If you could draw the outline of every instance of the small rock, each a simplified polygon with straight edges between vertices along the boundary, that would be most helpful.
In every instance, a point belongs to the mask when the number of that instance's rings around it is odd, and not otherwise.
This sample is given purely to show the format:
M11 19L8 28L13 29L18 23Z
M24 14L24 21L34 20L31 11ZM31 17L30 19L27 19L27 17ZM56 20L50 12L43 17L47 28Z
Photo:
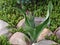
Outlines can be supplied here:
M4 22L6 21L0 20L0 30L6 27L7 25L8 27L8 23Z
M36 26L40 24L40 23L44 21L45 18L39 17L35 17L35 24Z
M58 27L54 32L54 33L60 40L60 27Z
M0 36L3 35L7 36L9 39L11 36L13 34L8 31L11 29L6 28L4 28L0 30Z
M9 40L11 44L16 45L29 45L26 41L26 39L28 39L25 34L24 34L20 32L17 32L14 34L13 35L10 39L11 40ZM30 42L29 39L28 41Z
M40 34L38 38L37 37L37 42L42 41L40 40L45 39L46 36L51 36L49 35L53 34L49 29L45 28Z
M50 45L54 44L59 45L55 42L50 40L43 40L37 43L31 44L34 45Z
M25 19L23 19L17 24L17 28L22 27L26 26L25 25Z
M34 22L35 20L35 24L36 26L39 25L43 20L44 22L44 18L40 17L35 17ZM17 28L22 27L26 26L25 25L25 19L23 19L17 24Z
M9 40L13 34L10 32L9 31L6 35L8 38Z
M6 28L4 28L0 30L0 36L3 35L4 35L8 33L8 29Z
M8 33L9 29L5 26L8 26L8 23L4 22L6 21L0 20L0 36L3 35L8 35L9 31Z

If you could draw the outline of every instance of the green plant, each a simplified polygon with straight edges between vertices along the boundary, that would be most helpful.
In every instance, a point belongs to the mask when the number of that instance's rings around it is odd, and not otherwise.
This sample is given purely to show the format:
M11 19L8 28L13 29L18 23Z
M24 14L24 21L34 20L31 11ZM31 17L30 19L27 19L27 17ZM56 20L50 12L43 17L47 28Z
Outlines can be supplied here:
M56 35L49 35L51 36L46 36L47 41L48 40L51 40L56 42L60 44L60 39L58 39Z
M4 20L5 21L12 27L16 27L17 24L23 17L17 9L16 11L15 7L18 7L16 6L17 4L17 0L0 0L0 20Z
M40 24L37 26L35 26L34 19L34 15L36 11L36 9L34 12L34 10L30 12L28 13L30 14L26 14L24 10L25 9L20 9L20 11L24 14L25 20L25 25L24 30L26 33L27 34L30 36L31 37L29 37L32 43L37 41L37 39L41 31L46 27L47 27L48 23L50 23L50 19L49 15L51 14L52 8L53 6L51 2L49 2L48 7L46 19ZM39 10L38 8L37 12Z
M15 27L16 25L23 17L19 11L15 9L17 6L21 7L20 6L20 5L15 4L18 3L16 1L18 0L0 0L0 19L1 19L7 22L12 26L10 27ZM54 6L54 8L51 15L50 16L51 21L50 26L50 28L49 26L50 30L54 31L56 28L60 26L60 0L51 0L50 1L52 1L52 2ZM35 12L35 16L45 16L47 9L47 3L48 5L49 0L45 0L46 1L41 0L37 1L38 2L37 6L38 4L37 9L41 9ZM34 4L35 6L28 6L32 4L30 3L28 4L29 3L23 4L26 5L27 8L25 9L29 8L29 11L31 7L34 7L34 11L36 8L36 3ZM16 29L11 30L14 31L12 33L16 32L18 30ZM28 0L23 0L26 2ZM56 40L54 41L58 41L58 42L60 41ZM35 1L37 0L33 0ZM13 8L14 6L15 8ZM2 9L2 7L3 7L3 8ZM15 30L16 30L16 31L15 32ZM19 32L20 32L20 31L19 30ZM48 36L48 38L49 38L49 37ZM51 39L50 38L50 40L51 40Z
M13 34L17 32L21 32L25 33L22 27L18 28L19 29L15 28L12 28L9 32L13 33Z
M11 45L8 40L9 39L5 36L3 35L1 36L0 37L0 45Z

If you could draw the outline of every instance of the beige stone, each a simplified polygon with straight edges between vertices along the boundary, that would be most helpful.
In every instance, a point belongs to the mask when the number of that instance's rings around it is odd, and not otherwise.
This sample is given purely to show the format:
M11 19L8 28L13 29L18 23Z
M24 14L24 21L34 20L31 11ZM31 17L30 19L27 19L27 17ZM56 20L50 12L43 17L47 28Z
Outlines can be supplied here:
M9 33L10 35L9 31L10 29L7 28L7 26L10 25L6 22L2 20L0 20L0 36L3 35L8 35L6 36L10 37Z
M4 28L6 28L7 25L8 27L8 23L2 20L0 20L0 30Z
M52 44L56 45L60 45L60 44L57 44L56 42L49 40L42 40L42 41L32 44L33 45L54 45Z
M35 24L36 26L39 25L43 20L44 22L44 18L40 17L35 17L34 22L35 20ZM17 28L22 27L26 26L25 25L25 19L23 19L17 24Z
M17 28L25 26L25 19L23 19L17 24Z
M49 37L52 33L53 34L49 29L46 28L44 29L43 30L39 35L37 39L37 43L38 42L42 40L46 38L45 37L48 35Z
M58 27L54 32L54 33L60 40L60 27Z
M17 32L14 34L13 35L10 39L11 40L9 40L11 44L16 45L27 45L27 43L25 39L27 39L26 35L20 32ZM29 40L28 39L28 41L29 41Z

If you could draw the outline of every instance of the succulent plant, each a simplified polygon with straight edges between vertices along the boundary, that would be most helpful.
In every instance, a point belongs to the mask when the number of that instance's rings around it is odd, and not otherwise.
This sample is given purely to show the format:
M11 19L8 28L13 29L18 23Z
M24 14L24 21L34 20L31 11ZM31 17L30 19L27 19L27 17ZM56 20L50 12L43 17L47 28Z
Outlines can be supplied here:
M34 17L35 12L39 10L39 9L32 11L30 12L29 10L29 14L25 14L27 13L23 10L25 9L20 9L20 12L24 15L25 19L25 25L24 30L25 32L28 36L32 43L36 42L39 35L42 30L46 27L47 27L48 24L50 24L50 16L53 6L51 2L51 0L48 5L48 7L47 14L45 19L42 23L37 26L35 26L34 19L35 15Z

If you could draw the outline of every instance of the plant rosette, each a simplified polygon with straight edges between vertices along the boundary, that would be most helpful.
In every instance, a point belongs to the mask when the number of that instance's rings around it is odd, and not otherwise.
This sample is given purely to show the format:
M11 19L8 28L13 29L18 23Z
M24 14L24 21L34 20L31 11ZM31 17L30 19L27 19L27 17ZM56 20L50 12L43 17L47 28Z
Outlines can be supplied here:
M34 20L35 16L34 17L35 14L39 9L29 12L29 14L25 14L27 13L22 9L20 9L20 12L24 15L25 19L25 27L23 28L25 33L25 35L26 33L28 37L31 41L32 45L34 45L34 43L37 43L37 39L39 35L43 30L45 28L50 24L50 17L53 6L51 2L51 0L48 5L48 8L46 17L44 21L42 22L37 26L35 26L35 24Z

